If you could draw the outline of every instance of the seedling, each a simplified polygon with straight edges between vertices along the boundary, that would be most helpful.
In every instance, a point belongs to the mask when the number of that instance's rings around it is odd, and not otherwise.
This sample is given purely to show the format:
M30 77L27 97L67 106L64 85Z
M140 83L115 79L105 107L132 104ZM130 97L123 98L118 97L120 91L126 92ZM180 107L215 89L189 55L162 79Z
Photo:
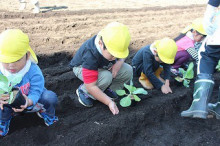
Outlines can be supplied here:
M216 67L217 71L220 71L220 61L219 59L218 64Z
M179 82L183 82L183 84L185 87L189 87L190 79L193 79L194 75L194 69L193 71L194 66L193 62L191 62L188 67L186 71L182 68L179 68L179 72L184 76L180 77L178 76L174 79L177 80Z
M147 91L142 88L137 88L133 86L133 83L131 79L130 84L131 85L124 84L124 86L129 92L129 94L127 94L125 90L116 90L116 93L120 96L127 96L123 98L120 101L120 105L123 107L127 107L131 105L132 101L134 101L138 102L142 100L136 95L138 94L142 94L147 95L148 93Z
M7 77L3 75L0 75L0 95L4 94L8 94L9 96L9 98L8 103L10 104L14 101L16 96L15 96L13 91L12 90L15 85L21 82L22 78L23 77L17 76L18 77L11 76Z

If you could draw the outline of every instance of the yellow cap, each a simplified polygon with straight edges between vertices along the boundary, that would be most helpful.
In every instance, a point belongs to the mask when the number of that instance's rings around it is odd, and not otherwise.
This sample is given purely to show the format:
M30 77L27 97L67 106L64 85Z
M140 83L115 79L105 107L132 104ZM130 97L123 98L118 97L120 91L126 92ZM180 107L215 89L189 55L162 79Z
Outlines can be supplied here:
M109 23L102 31L101 29L100 35L102 36L103 42L104 42L107 49L110 53L112 55L117 58L125 58L128 56L129 52L128 47L130 43L130 34L127 26L121 23L117 22L111 22L113 23Z
M201 34L203 35L207 35L203 26L203 19L202 18L198 18L194 20L192 24L192 28L197 31Z
M20 59L29 51L32 57L36 63L38 62L37 58L34 52L31 48L29 44L29 40L28 36L18 29L8 29L0 34L0 62L7 63L12 63L17 61Z
M176 54L177 50L177 46L174 40L173 40L169 38L163 38L163 39L155 41L155 46L157 50L158 55L161 60L162 61L167 64L173 64L174 62L174 61Z

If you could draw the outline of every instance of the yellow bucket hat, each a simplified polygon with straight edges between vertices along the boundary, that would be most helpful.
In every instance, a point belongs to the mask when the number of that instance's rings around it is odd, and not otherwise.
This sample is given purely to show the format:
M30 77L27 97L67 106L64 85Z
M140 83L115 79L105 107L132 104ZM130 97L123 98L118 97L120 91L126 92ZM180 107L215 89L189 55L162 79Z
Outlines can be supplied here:
M29 51L34 62L38 64L38 60L35 53L34 52L31 48L29 44L29 39L27 35L20 30L18 29L8 29L0 34L0 62L7 63L12 63L17 61L20 59Z

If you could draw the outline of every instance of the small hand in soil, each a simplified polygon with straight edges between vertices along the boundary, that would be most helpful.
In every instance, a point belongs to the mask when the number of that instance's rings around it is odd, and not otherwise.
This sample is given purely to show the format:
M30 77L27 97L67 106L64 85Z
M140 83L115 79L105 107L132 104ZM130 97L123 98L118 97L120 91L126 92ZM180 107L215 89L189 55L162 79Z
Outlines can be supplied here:
M111 101L108 106L109 106L109 108L113 114L114 115L118 114L119 112L118 108L115 103L116 102Z

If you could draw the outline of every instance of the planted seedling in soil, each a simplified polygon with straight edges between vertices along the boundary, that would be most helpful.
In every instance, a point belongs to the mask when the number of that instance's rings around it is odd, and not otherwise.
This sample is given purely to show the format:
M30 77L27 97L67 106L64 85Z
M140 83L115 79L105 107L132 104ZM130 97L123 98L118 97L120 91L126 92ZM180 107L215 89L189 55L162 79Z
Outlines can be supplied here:
M21 76L11 76L7 77L3 75L0 75L0 95L6 94L9 95L8 103L11 107L20 108L20 105L24 105L25 104L25 100L22 94L21 95L21 91L17 88L14 88L14 86L21 82L22 78Z
M120 100L120 105L123 107L127 107L132 105L132 103L135 103L141 101L141 99L136 95L138 94L142 94L147 95L148 93L147 91L142 88L137 88L133 86L133 83L131 79L130 84L131 85L124 84L124 86L128 91L129 93L127 94L125 90L116 90L116 93L120 96L126 96Z
M193 62L191 62L188 67L186 71L182 68L179 68L179 71L182 75L182 77L179 76L175 77L175 81L176 80L179 82L183 82L183 84L185 87L189 87L190 79L193 79L194 77L194 69L193 71L194 66Z

